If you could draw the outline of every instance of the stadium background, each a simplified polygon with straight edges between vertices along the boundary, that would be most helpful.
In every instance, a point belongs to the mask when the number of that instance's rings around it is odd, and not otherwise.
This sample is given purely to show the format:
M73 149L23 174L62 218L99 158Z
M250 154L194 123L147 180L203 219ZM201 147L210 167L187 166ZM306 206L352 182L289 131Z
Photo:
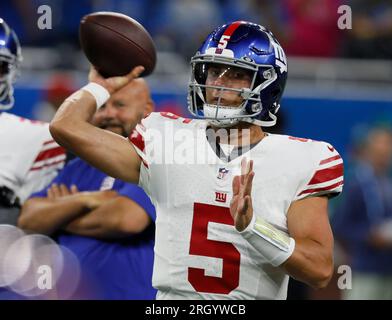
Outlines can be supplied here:
M86 83L88 63L80 51L78 40L78 27L81 16L94 11L115 11L124 13L140 21L152 35L158 50L158 63L155 73L147 79L151 87L157 111L163 110L187 116L186 97L189 72L189 61L208 32L221 23L236 20L249 20L266 26L274 32L288 55L289 77L280 111L279 126L273 131L296 136L328 141L334 145L342 155L346 163L346 172L350 167L351 150L364 137L367 130L378 123L392 125L392 3L388 0L357 0L353 1L327 0L197 0L80 0L76 1L54 0L1 0L0 5L0 14L18 34L22 47L23 61L20 76L15 88L16 104L12 112L25 117L49 121L62 100L72 91ZM339 298L335 280L328 289L316 292L301 287L290 290L290 296L297 298ZM39 5L49 5L52 11L52 29L40 30L37 26L37 20L42 15L37 12ZM340 30L337 24L339 18L338 9L339 5L349 5L352 10L352 29ZM331 214L336 203L332 202ZM339 255L335 261L339 264Z

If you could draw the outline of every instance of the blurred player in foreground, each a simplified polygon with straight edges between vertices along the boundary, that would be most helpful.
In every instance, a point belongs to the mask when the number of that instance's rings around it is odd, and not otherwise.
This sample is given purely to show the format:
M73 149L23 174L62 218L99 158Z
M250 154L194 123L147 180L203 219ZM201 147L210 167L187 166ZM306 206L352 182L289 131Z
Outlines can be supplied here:
M63 167L65 160L65 150L54 141L50 134L47 123L33 121L19 117L3 111L10 109L14 105L13 85L19 70L19 66L22 59L21 48L17 37L13 30L0 17L0 224L10 224L15 225L20 211L20 206L30 194L43 188L56 176L58 170Z
M90 74L90 83L65 100L52 122L50 128L55 140L110 175L132 182L139 182L152 199L157 211L155 253L153 284L158 290L157 299L286 299L289 275L319 289L327 285L333 272L333 238L328 217L328 198L341 193L343 183L343 162L337 151L328 143L265 133L261 127L274 125L287 78L287 64L284 51L270 31L261 26L248 22L238 21L218 28L209 35L191 61L192 71L189 87L189 109L199 120L184 119L171 114L151 113L129 137L132 143L93 126L89 122L95 111L108 97L129 84L144 71L142 66L136 67L128 76L103 79L93 68Z
M70 161L50 185L38 193L33 194L23 207L18 226L26 230L56 236L59 244L66 247L75 253L82 267L81 285L74 298L85 299L155 299L156 293L151 284L153 260L154 230L155 210L148 197L140 187L108 176L79 158ZM106 104L96 112L92 120L93 124L112 133L127 137L136 124L154 108L146 82L142 79L137 79L128 86L116 92Z

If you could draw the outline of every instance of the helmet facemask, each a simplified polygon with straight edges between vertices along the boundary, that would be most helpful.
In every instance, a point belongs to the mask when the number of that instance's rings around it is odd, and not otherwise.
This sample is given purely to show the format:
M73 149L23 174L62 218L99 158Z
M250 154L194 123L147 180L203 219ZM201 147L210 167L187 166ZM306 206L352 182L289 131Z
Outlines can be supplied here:
M21 50L18 38L14 31L7 25L5 21L0 18L0 39L1 37L0 46L0 110L6 110L11 109L14 103L13 90L13 85L19 73L19 66L22 59Z
M13 84L17 76L17 67L15 59L5 56L0 56L0 110L6 110L11 109L14 103L13 90Z
M260 97L260 92L270 84L276 80L276 72L272 65L259 65L251 61L244 59L240 60L226 57L209 55L196 55L191 61L192 70L189 84L188 97L189 110L195 116L201 118L208 119L212 125L219 127L229 127L237 124L241 121L254 122L252 118L258 115L262 112L263 108ZM224 82L225 86L218 85L214 84L214 79L218 82ZM220 81L219 78L226 77L226 81ZM227 97L233 98L227 103ZM237 86L242 82L245 86ZM245 77L248 81L242 81ZM230 85L232 81L235 85Z

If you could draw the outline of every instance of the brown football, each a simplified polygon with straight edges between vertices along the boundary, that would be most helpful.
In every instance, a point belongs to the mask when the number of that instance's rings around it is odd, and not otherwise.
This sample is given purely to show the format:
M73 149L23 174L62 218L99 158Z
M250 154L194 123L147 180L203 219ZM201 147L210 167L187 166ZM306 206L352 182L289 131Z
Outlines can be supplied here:
M83 17L80 24L79 35L81 47L90 63L95 66L102 76L107 77L127 75L135 66L141 65L146 68L141 76L146 76L153 72L156 62L156 50L152 39L150 35L140 23L126 15L113 12L96 12Z

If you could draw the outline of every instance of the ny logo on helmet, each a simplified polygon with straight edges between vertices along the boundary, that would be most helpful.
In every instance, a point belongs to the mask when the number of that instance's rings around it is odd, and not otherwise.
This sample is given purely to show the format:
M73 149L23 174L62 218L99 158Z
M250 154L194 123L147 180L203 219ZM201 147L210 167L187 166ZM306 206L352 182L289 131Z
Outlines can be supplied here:
M271 41L272 44L274 48L276 61L275 60L276 65L280 68L280 73L287 72L287 61L286 56L284 52L282 47L276 42L275 41Z
M264 31L268 36L271 43L274 49L276 61L275 60L276 65L280 68L280 73L287 72L287 59L283 49L278 42L272 33L267 29L263 26L259 25L260 29Z

